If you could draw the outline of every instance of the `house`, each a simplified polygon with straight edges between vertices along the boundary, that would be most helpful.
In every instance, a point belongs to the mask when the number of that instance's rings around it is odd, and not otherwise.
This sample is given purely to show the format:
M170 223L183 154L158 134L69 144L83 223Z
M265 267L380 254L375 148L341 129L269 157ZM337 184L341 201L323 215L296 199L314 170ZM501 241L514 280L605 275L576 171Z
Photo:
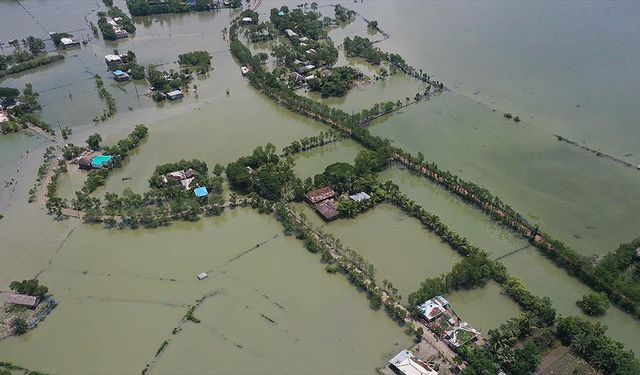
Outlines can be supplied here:
M320 69L318 73L320 77L324 78L329 76L331 75L331 71L330 69L322 68L324 69Z
M250 69L246 66L242 66L240 69L243 76L249 73L250 71Z
M294 65L305 65L303 64L305 63L300 60L296 59L293 61Z
M300 82L304 82L305 81L305 77L302 75L296 72L293 72L289 74L288 79L292 81Z
M195 6L196 4L196 0L185 0L185 4L189 6Z
M191 178L187 178L183 179L180 181L181 185L186 189L184 190L190 190L191 188L191 183L192 183L194 179L192 176Z
M364 192L362 192L352 195L348 196L351 197L349 198L356 202L362 202L371 198L368 194Z
M307 81L307 82L311 80L316 78L316 76L314 75L309 75L305 77L305 81Z
M304 52L307 54L315 54L316 52L316 50L312 48L309 49Z
M428 321L432 321L446 311L446 307L450 304L443 296L438 295L438 296L428 300L424 303L418 306L418 308L423 314L424 318Z
M635 254L636 258L640 258L640 247L638 247L637 249L636 247Z
M99 169L110 164L113 158L111 155L97 155L90 159L91 168L94 169Z
M79 169L85 170L89 170L93 169L91 163L91 159L88 157L83 157L78 160Z
M197 171L191 168L190 168L185 171L186 170L180 170L166 173L163 177L164 182L166 183L170 180L175 181L182 181L188 179L193 179L198 173Z
M279 11L278 14L278 16L282 17L283 16L286 14L282 11Z
M405 349L392 358L388 363L388 367L395 373L399 375L437 375L438 373L428 364L417 357L412 353Z
M208 274L206 272L202 272L197 274L197 278L198 280L202 280L208 277Z
M304 47L308 46L308 44L303 42L299 44L300 46Z
M0 111L0 123L2 123L8 121L8 118L6 114L1 110Z
M206 187L199 187L194 189L194 193L196 197L201 198L205 197L208 195L208 191Z
M445 332L445 340L454 350L465 344L469 342L473 342L477 341L480 336L480 332L475 329L469 324L466 322L462 322L458 325Z
M294 32L294 31L290 29L286 29L285 32L285 33L290 39L298 37L298 34Z
M337 209L337 203L332 199L327 199L315 204L314 207L317 213L326 221L330 221L334 220L340 216L339 212Z
M315 204L328 199L334 198L336 195L335 191L331 187L326 186L309 192L305 194L305 198L309 204Z
M254 23L253 22L253 19L250 17L245 17L241 19L241 23L245 25L250 24Z
M126 73L119 69L113 71L113 75L115 80L119 82L127 81L131 79L131 77Z
M299 68L298 67L298 72L301 74L307 73L308 72L316 68L315 67L315 66L311 64L310 64L303 66Z
M29 308L36 308L40 301L40 298L36 296L32 296L23 294L10 294L9 297L8 302L15 305L25 306Z
M63 38L60 39L61 45L62 45L64 49L71 48L75 47L80 46L80 41L79 41L75 39L63 37Z
M305 43L309 41L309 38L307 37L303 37L305 36L301 37L298 40L301 42Z
M183 93L179 90L174 90L167 93L166 94L167 98L170 100L177 100L183 98Z
M119 64L122 63L122 60L120 56L118 55L113 54L109 54L105 56L105 61L108 66L114 66Z

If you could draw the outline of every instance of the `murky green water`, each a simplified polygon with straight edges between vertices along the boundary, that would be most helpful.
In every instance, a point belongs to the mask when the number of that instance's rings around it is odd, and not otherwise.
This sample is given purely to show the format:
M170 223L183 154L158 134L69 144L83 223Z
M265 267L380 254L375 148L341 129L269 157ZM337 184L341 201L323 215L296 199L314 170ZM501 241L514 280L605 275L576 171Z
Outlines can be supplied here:
M343 244L359 253L377 268L376 278L380 284L385 279L391 281L405 299L409 294L417 289L421 281L448 272L451 268L461 257L435 235L422 229L420 222L405 215L400 209L388 204L382 204L350 220L340 220L332 222L326 225L323 230L336 236Z
M518 315L522 312L518 305L508 297L498 283L490 282L483 287L466 290L460 290L450 293L445 296L449 301L453 309L461 318L469 323L484 334L490 330L498 327L507 320Z
M619 165L567 144L558 142L553 137L523 123L516 124L458 94L446 93L397 114L371 128L374 134L393 139L395 143L413 153L422 152L427 160L431 160L462 177L486 187L533 222L538 223L543 230L559 238L583 254L607 253L621 242L625 242L637 236L637 214L640 204L636 197L640 183L640 174L636 170Z
M349 285L345 278L325 272L317 256L307 252L299 241L282 235L280 225L272 218L244 209L193 224L180 223L159 230L107 231L97 226L79 226L68 239L41 276L60 301L60 305L37 329L24 336L0 342L2 358L57 373L116 373L132 373L140 371L150 361L165 338L171 338L171 344L159 359L154 372L232 373L330 373L341 367L345 373L373 373L375 368L384 365L387 358L410 340L383 312L370 310L365 296ZM205 302L194 314L202 320L202 324L185 323L184 330L173 337L172 332L186 312L188 305L210 291L219 293ZM209 271L211 277L202 281L196 280L195 274L202 271ZM252 250L257 243L265 243Z
M68 220L56 222L35 204L25 204L45 145L39 138L15 135L0 138L0 179L16 179L16 188L0 193L0 239L0 285L39 274L62 303L42 325L25 336L0 342L1 359L56 373L139 372L149 362L164 339L172 336L171 344L152 369L156 373L201 372L370 373L409 340L383 313L369 310L367 300L341 277L326 274L316 256L307 253L296 240L281 237L281 227L270 218L244 210L194 224L179 223L159 230L114 232ZM401 53L409 63L444 81L452 91L399 112L373 126L372 131L415 153L419 151L445 168L489 188L544 229L585 254L606 252L637 235L639 173L555 140L551 133L559 133L637 164L638 160L638 48L633 48L640 12L636 3L544 3L384 1L352 3L346 5L377 21L393 38L378 44L383 50ZM237 11L139 18L135 38L117 42L94 40L80 49L65 51L65 61L2 80L1 85L20 88L32 81L43 105L43 118L50 123L74 128L70 141L80 145L93 132L101 133L107 145L127 134L137 122L150 125L150 137L98 194L130 188L142 193L155 165L184 158L199 158L211 164L226 163L269 141L280 148L293 140L318 133L327 127L283 110L247 86L220 33ZM353 220L339 220L324 227L376 265L379 279L389 278L405 297L422 279L446 272L459 256L394 207L382 205ZM114 49L135 51L140 64L162 64L163 69L172 68L179 53L204 48L213 54L214 71L180 102L157 105L144 95L146 83L113 84L102 57ZM395 167L381 174L474 243L498 257L524 243L433 184ZM42 1L0 2L0 40L72 30L77 38L89 33L84 16L95 21L95 10L104 9L100 1ZM503 259L503 263L536 294L549 296L562 314L580 314L574 302L589 290L531 249ZM462 318L485 331L518 313L518 308L491 282L486 287L447 295ZM355 112L378 101L398 100L422 90L419 82L399 76L354 89L344 98L324 99L327 104ZM351 141L343 141L296 156L296 171L301 177L313 176L335 161L351 161L360 148ZM638 322L613 307L600 320L609 326L611 336L640 352ZM105 107L95 91L92 75L99 73L117 102L118 114L97 126L90 120ZM170 335L191 302L212 290L220 292L195 312L202 324L187 324L177 336ZM74 169L60 179L60 195L70 198L85 176ZM345 37L364 33L365 24L360 20L330 33L338 45ZM519 114L523 122L516 125L492 109ZM350 63L373 75L376 70L340 55L340 63ZM207 268L215 270L209 279L197 283L194 274ZM262 15L284 2L266 0L259 9ZM268 243L228 264L229 260L266 239ZM309 219L320 227L325 224L305 207ZM323 14L332 15L332 9L320 1Z
M437 215L456 232L466 237L475 245L486 251L494 257L503 255L527 245L527 241L514 234L509 230L495 223L483 213L472 206L464 202L451 193L421 176L412 173L404 168L397 166L393 166L379 174L379 181L385 181L390 180L399 186L401 192L405 193L409 198L415 201L429 211Z
M511 273L521 279L530 291L539 296L548 296L552 301L559 314L566 315L574 315L587 317L575 303L584 295L592 292L588 287L569 275L535 250L531 248L505 258L502 261ZM613 338L622 342L636 353L640 353L640 341L637 336L640 331L640 322L622 311L613 304L603 317L589 319L598 320L609 327L608 334Z
M297 176L303 179L309 177L313 178L317 174L322 173L328 165L338 162L348 162L352 164L359 151L364 148L351 139L343 139L343 140L312 149L308 151L301 153L295 155L295 163L294 170Z

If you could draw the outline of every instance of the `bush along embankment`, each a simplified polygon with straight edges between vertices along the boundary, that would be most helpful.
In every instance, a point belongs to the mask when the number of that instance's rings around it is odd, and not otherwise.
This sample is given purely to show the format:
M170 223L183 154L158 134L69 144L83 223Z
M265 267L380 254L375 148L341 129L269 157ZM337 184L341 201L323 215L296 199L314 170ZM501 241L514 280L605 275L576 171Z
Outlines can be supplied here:
M113 158L109 165L99 169L90 171L86 180L80 192L84 194L89 194L96 190L98 187L104 185L108 177L114 169L121 168L123 162L127 157L129 152L138 147L142 140L145 139L148 133L148 128L144 125L140 124L135 126L134 130L125 138L120 140L115 145L103 148L104 154L113 156Z
M106 108L101 116L95 115L97 116L93 119L94 123L107 120L109 117L113 116L116 112L116 105L115 100L112 95L108 92L104 86L104 83L101 77L97 73L94 78L99 97L106 102Z
M472 182L466 181L451 173L440 169L437 164L424 161L420 153L416 158L400 149L396 149L396 155L395 160L417 173L441 185L451 192L461 197L464 201L473 205L484 212L495 221L509 228L528 239L532 244L557 265L565 269L571 274L595 290L605 292L610 300L635 317L640 319L640 294L632 288L626 287L621 282L612 282L611 273L593 265L591 259L578 253L560 241L539 230L538 226L528 223L524 217L486 189Z
M535 246L556 263L594 289L606 292L610 299L635 317L640 319L640 300L635 300L618 289L615 284L608 284L596 274L595 270L589 259L579 254L561 242L542 232L535 226L528 223L525 218L486 189L472 182L466 181L447 171L442 170L434 163L424 161L424 156L413 157L406 151L391 146L388 140L371 135L369 131L359 126L367 119L362 115L350 115L338 109L332 108L308 98L299 96L292 90L281 84L274 75L266 71L259 60L251 54L250 50L239 41L237 35L237 20L234 20L230 29L231 51L234 57L242 64L252 66L252 70L248 75L250 84L281 105L297 113L319 120L344 132L364 146L375 151L392 150L395 155L394 160L441 185L471 204L486 212L491 218L501 223L527 238ZM378 106L378 111L384 111L385 105ZM368 117L373 116L369 113L364 114Z
M298 216L284 203L278 203L275 207L275 216L283 224L285 235L293 235L304 243L305 247L312 253L321 253L322 261L327 263L326 270L331 273L340 271L345 274L352 283L367 294L372 308L376 310L383 306L389 315L400 324L404 324L409 317L407 310L400 304L398 296L388 293L383 289L377 286L374 281L375 269L373 265L369 263L360 255L354 251L343 246L339 241L311 226L303 215Z
M322 132L316 136L307 137L301 138L303 139L293 141L290 145L284 147L282 151L283 156L287 156L303 152L308 151L314 148L323 146L343 139L342 134L336 131L331 130L326 132Z

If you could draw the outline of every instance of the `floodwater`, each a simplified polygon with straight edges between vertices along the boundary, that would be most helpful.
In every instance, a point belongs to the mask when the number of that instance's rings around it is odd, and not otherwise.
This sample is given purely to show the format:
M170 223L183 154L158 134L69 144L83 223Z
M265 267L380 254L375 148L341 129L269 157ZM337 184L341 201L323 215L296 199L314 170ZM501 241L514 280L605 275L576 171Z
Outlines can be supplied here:
M385 181L390 180L397 185L403 193L430 212L435 214L454 231L467 238L473 244L484 250L493 257L497 257L526 246L528 242L508 229L496 223L481 211L463 201L440 186L433 183L421 176L413 173L402 167L394 165L379 174L379 181Z
M640 353L640 341L638 337L640 330L640 322L614 305L611 306L603 316L597 318L587 317L575 303L584 295L592 292L588 287L559 268L535 249L530 248L500 260L508 269L511 274L521 279L528 289L536 295L549 297L552 301L559 314L580 316L599 321L609 327L608 332L609 336L623 343L628 349L632 349L636 353Z
M427 278L432 278L448 272L451 267L462 258L436 235L422 229L421 223L416 219L409 217L398 208L389 204L381 204L359 215L354 219L345 219L332 222L323 227L324 231L332 234L346 246L357 252L370 262L376 269L376 279L379 285L385 279L391 281L405 300L409 293L416 291L423 280Z
M507 320L516 316L522 313L520 307L511 299L505 293L498 283L491 281L482 287L451 292L445 296L447 298L455 312L464 320L471 324L476 329L485 334L491 329L495 329Z
M99 373L108 368L112 373L133 373L141 371L153 358L164 339L171 339L170 344L151 370L158 373L192 372L241 373L306 373L309 368L318 373L372 373L411 340L383 312L370 309L365 295L350 286L343 276L326 274L318 256L310 253L294 237L284 237L279 224L270 216L264 216L248 209L237 209L222 216L195 223L179 223L159 230L109 231L97 226L82 225L69 237L40 278L54 291L61 304L38 328L24 336L11 338L0 342L3 359L56 373ZM207 300L194 313L203 323L184 323L182 332L172 335L172 330L179 325L190 304L212 291L216 294ZM199 282L195 274L207 270L211 277Z
M297 240L283 237L274 219L243 209L197 223L178 223L156 230L110 231L69 220L56 221L28 199L46 142L36 137L19 134L0 137L0 182L12 184L0 193L0 290L12 280L39 276L62 303L38 328L24 336L0 342L1 359L53 373L139 372L151 361L164 339L172 341L151 369L158 373L192 372L285 373L371 373L410 341L383 313L370 310L366 298L340 276L326 274L316 255L309 254ZM386 51L400 53L412 65L445 82L451 90L375 122L370 131L490 189L540 227L585 254L603 254L638 235L640 173L554 139L554 132L637 165L640 161L638 111L640 49L634 46L640 35L640 6L633 2L430 2L402 1L343 2L370 19L376 19L391 38L376 44ZM251 89L241 76L221 32L238 11L136 18L138 31L133 39L108 43L96 38L81 48L63 52L66 60L4 79L0 85L21 88L29 81L40 95L45 121L74 129L69 141L78 144L97 131L107 145L126 135L139 122L150 126L149 137L97 195L129 188L143 193L155 165L190 157L225 164L270 141L280 149L295 139L318 134L326 126L287 112ZM448 271L459 255L397 209L384 204L352 219L325 224L305 207L311 221L356 250L376 266L378 279L390 279L404 297L424 279ZM395 166L381 175L478 246L499 257L525 243L440 188ZM155 104L147 95L145 82L113 83L102 57L117 48L121 54L133 49L140 64L160 64L162 69L176 68L177 54L202 49L212 52L214 69L178 102ZM0 1L0 41L69 30L81 40L92 35L85 18L96 23L96 11L105 9L100 1ZM501 260L534 294L549 296L561 314L581 314L574 302L590 289L529 248ZM492 282L485 287L446 295L462 318L485 332L520 311ZM420 82L398 74L385 80L353 88L346 97L320 100L350 112L384 101L397 101L423 90ZM299 176L311 177L335 161L352 161L360 147L348 139L295 156ZM640 352L639 323L613 306L600 321L609 326L609 335ZM116 101L118 114L96 126L91 120L104 109L91 77L97 72ZM217 292L194 313L203 323L185 323L181 332L171 335L192 302L212 291ZM60 180L60 196L71 198L85 175L72 167ZM330 32L337 45L347 36L367 33L361 19ZM340 60L373 75L379 71L340 53ZM264 1L260 8L261 17L286 2ZM194 274L211 268L211 278L198 283ZM503 119L503 111L520 115L520 124ZM321 1L321 12L332 15L327 1ZM229 262L262 241L269 242Z
M529 221L540 224L540 228L558 238L585 255L597 253L604 254L614 249L619 244L637 237L639 202L637 196L640 186L640 174L637 170L620 165L568 144L559 142L553 137L525 123L517 124L457 93L445 93L394 115L390 118L373 126L373 134L395 140L394 144L416 154L421 151L427 160L435 161L440 167L487 188L526 217Z
M352 164L359 151L363 149L358 143L350 139L344 139L337 142L328 144L300 153L296 154L294 159L295 163L294 170L297 176L304 180L309 177L313 178L317 174L322 173L328 165L338 162L347 162Z

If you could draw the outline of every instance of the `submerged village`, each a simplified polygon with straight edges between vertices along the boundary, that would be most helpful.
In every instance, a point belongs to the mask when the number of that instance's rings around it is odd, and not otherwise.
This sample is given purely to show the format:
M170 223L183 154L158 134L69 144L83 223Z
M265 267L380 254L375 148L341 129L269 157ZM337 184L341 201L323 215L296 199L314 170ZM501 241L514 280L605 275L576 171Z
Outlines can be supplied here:
M96 369L62 366L48 367L3 357L3 343L19 351L25 337L36 341L39 333L52 335L57 319L85 303L127 303L140 299L148 306L162 305L180 316L167 326L153 322L162 314L146 310L142 319L152 326L155 351L121 361L121 365L137 364L140 374L182 371L180 361L206 363L184 371L196 373L360 373L363 368L372 373L407 375L473 374L640 374L640 362L634 355L637 324L610 331L600 320L614 314L636 324L640 314L640 238L598 257L585 256L544 230L549 227L520 212L474 181L469 181L369 129L378 123L446 97L453 89L430 74L426 68L394 52L394 36L385 31L385 19L370 19L366 1L302 4L231 0L102 0L85 15L82 30L51 30L0 42L0 137L28 134L42 142L44 153L27 189L12 179L5 182L5 191L23 191L27 207L36 207L38 218L69 228L64 240L87 227L93 232L67 256L88 262L67 270L78 284L63 290L60 274L47 274L50 267L65 267L55 257L65 257L63 244L47 253L48 264L37 273L27 273L1 287L0 373L92 373ZM304 364L312 358L269 358L246 341L269 345L255 321L242 321L249 311L270 329L289 324L277 337L291 349L325 335L322 326L347 317L352 307L335 302L335 316L309 315L269 295L261 286L233 273L236 259L289 246L291 241L314 257L313 267L295 273L308 288L324 277L345 279L356 299L366 301L368 308L356 311L354 321L384 322L388 334L375 336L382 348L373 359L354 349L364 362L355 368L335 359L332 350L317 355L328 368L310 369ZM203 224L223 227L249 211L259 215L232 237L252 241L263 220L272 220L279 232L214 266L198 248L163 233L182 224L194 238ZM200 120L214 125L182 137L189 124L186 119L208 106L237 114L227 119L228 126L240 126L244 120L256 128L281 117L258 116L248 107L263 106L281 116L298 116L281 126L311 126L304 136L275 145L270 140L254 142L266 133L246 128L237 141L228 129L217 130L211 115ZM557 309L556 300L538 292L536 284L517 276L505 258L525 251L539 255L583 293L569 302L576 315ZM519 246L496 254L449 222L449 217L429 211L440 202L454 202L459 212L481 218L480 232L494 227ZM117 234L132 233L131 248L137 239L162 238L148 248L172 247L174 255L151 255L143 261L131 260L132 269L105 271L93 265L113 263L105 248L95 253L88 249L97 244L125 249ZM17 88L3 80L18 76L27 80L72 63L85 84L77 95L60 84L55 102L44 103L36 79ZM204 34L188 25L202 15L225 18L214 27L201 20L219 48L173 48L179 37L173 27L185 27L184 38L201 38ZM217 148L230 147L235 158L214 161L191 150L210 138L224 139ZM270 364L262 369L211 365L202 357L215 356L218 349L221 357L236 353L251 362ZM100 297L100 286L91 280L122 278L116 288L132 288L133 297ZM87 127L79 131L62 121L49 122L50 111L80 115ZM181 297L174 300L137 289L137 283L159 283ZM127 311L124 307L98 331L107 338L118 331ZM207 332L222 344L208 352L206 340L185 343L181 337L195 337L197 331ZM289 253L265 260L243 275L260 274L271 262L292 262ZM524 127L518 114L491 113L499 123ZM213 324L224 305L240 320L220 326ZM158 147L147 157L145 147L160 138L165 144L180 144L178 152ZM169 29L168 36L137 31L156 22ZM430 185L434 202L416 197L412 190ZM464 293L483 293L471 309L458 297ZM107 128L122 115L137 119L111 132ZM427 243L443 253L430 253L424 262L415 258ZM225 251L225 240L208 238L209 251ZM171 268L188 257L195 268L178 272ZM385 247L388 257L383 259L361 243ZM237 287L249 295L216 302ZM406 174L414 185L398 184L390 172ZM230 327L235 325L251 330L244 342ZM346 330L336 350L352 346ZM382 221L377 230L363 231L370 220ZM265 278L282 290L278 273ZM97 372L131 372L115 365ZM0 224L11 220L10 209L2 210ZM154 122L171 122L163 134ZM404 246L416 248L414 255L403 255ZM95 287L81 296L68 291ZM316 309L312 298L304 299L307 309ZM228 76L240 82L238 88L227 83ZM377 331L372 323L357 330ZM158 266L158 273L137 270ZM506 319L487 324L488 316ZM331 153L349 144L349 152ZM307 293L293 292L292 302ZM601 157L585 147L587 157ZM327 336L325 346L332 347L334 340ZM375 216L381 212L391 212L381 220ZM162 59L148 59L151 50ZM87 104L91 95L99 106ZM242 94L239 105L230 101Z

